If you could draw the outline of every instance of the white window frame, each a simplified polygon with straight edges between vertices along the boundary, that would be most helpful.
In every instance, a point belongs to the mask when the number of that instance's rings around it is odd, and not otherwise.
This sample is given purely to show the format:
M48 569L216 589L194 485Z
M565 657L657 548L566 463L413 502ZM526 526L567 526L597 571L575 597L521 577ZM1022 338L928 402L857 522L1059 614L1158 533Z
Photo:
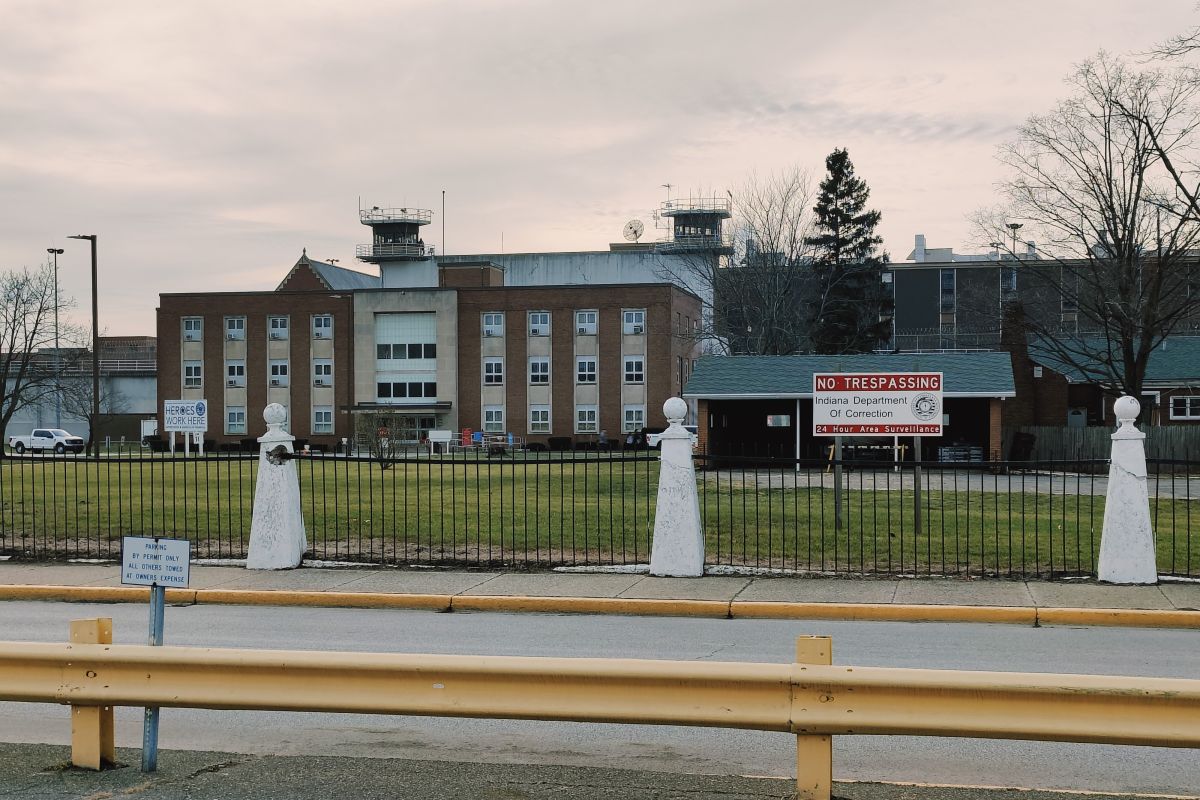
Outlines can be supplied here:
M578 356L576 359L576 384L588 385L597 383L598 373L598 360L596 356ZM584 368L584 364L589 364L590 368ZM585 378L590 374L590 380Z
M549 385L551 381L550 370L550 366L551 358L543 356L541 357L530 357L528 361L528 381L529 385ZM545 372L535 372L534 367L535 364L545 364Z
M245 406L227 406L225 410L225 434L244 434L247 432L246 421L246 411Z
M1170 420L1200 420L1200 395L1175 395L1170 398ZM1183 401L1183 413L1180 414L1176 413L1176 401Z
M640 385L645 383L645 359L644 355L626 355L622 357L623 365L623 383L633 385Z
M312 316L311 321L311 328L312 338L317 339L333 339L333 316L330 314L317 314Z
M551 432L550 405L546 404L531 404L529 407L529 433L540 434L547 434ZM544 419L538 419L538 415L544 415Z
M199 360L185 360L183 363L183 388L188 389L196 389L203 388L203 361ZM191 375L187 374L189 370L194 370L195 374Z
M546 311L530 311L528 314L528 335L532 337L542 337L551 335L551 321L550 312Z
M482 424L482 430L486 433L505 433L504 408L502 405L487 405L483 407Z
M274 340L286 341L289 337L289 318L285 316L271 316L268 320L268 329L269 339Z
M599 429L598 424L598 409L596 405L592 404L575 405L575 433L597 433Z
M312 358L311 369L314 386L329 387L333 386L333 359L325 358Z
M628 309L623 311L623 334L628 335L645 335L645 309Z
M503 312L484 312L482 315L482 335L485 337L504 337L504 325L505 321Z
M333 406L313 406L313 417L312 430L313 434L333 434Z
M290 369L288 359L269 359L269 379L271 387L287 387L290 383Z
M575 329L577 335L597 335L598 327L598 311L594 309L586 309L575 311Z
M182 320L182 332L184 341L203 341L203 317L184 317Z
M225 327L226 339L229 341L245 341L246 316L230 316L225 318Z
M645 427L645 405L627 405L623 407L622 420L622 433L630 433L635 432ZM631 420L631 413L633 417Z
M225 374L226 386L229 388L244 388L246 385L246 367L244 359L225 359Z
M483 360L483 384L486 386L504 386L504 357L488 357Z

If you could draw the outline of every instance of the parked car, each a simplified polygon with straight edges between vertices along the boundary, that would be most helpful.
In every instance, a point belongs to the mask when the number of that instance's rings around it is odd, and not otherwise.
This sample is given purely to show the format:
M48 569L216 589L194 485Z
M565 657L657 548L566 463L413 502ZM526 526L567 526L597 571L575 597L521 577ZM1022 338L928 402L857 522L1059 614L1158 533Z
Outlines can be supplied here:
M662 432L661 432L647 434L646 439L648 447L653 448L661 448L661 438ZM698 447L698 426L694 425L685 425L683 427L691 434L692 448Z
M30 435L22 437L16 436L10 437L8 443L10 448L18 454L22 454L27 451L38 452L52 450L59 455L67 452L80 453L84 450L86 443L84 439L61 429L34 429Z

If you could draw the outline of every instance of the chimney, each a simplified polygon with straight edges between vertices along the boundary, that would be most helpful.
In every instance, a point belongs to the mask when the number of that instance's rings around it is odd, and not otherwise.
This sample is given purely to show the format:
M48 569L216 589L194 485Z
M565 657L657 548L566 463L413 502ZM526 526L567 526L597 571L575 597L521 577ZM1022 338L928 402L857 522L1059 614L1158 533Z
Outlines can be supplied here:
M917 234L915 237L915 242L914 257L916 262L921 263L925 262L926 258L926 238L924 234Z
M1029 240L1025 242L1026 248L1026 257L1032 258L1036 256L1036 246L1034 240Z

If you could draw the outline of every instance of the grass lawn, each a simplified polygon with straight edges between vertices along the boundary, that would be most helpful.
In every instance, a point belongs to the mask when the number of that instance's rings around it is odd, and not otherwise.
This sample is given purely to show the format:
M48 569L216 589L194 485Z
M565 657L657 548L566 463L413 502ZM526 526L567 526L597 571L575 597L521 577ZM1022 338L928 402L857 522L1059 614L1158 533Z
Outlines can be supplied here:
M568 460L543 456L532 460L462 458L399 462L385 470L370 462L331 458L296 461L312 558L394 563L510 564L514 565L646 563L649 557L658 469L655 459L617 460L603 456ZM835 513L834 494L818 473L771 485L729 479L726 473L702 473L700 494L709 563L829 572L1035 575L1091 573L1098 553L1104 498L1100 495L937 489L923 491L920 531L916 529L912 488L845 489L840 515ZM160 535L190 538L199 557L244 557L249 534L257 460L228 458L182 461L136 458L118 462L65 459L0 459L0 553L48 557L113 557L122 535ZM1186 499L1153 499L1161 572L1200 576L1200 507Z

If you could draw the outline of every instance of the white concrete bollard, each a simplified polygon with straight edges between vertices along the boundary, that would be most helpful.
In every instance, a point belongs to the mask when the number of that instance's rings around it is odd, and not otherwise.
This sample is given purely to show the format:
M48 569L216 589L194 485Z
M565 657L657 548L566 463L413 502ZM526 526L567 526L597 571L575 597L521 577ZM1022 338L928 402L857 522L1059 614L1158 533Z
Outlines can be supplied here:
M1129 396L1122 396L1115 403L1114 412L1120 424L1118 430L1112 434L1111 458L1098 567L1099 581L1116 584L1156 584L1158 580L1154 536L1152 528L1147 487L1147 473L1144 444L1145 435L1133 425L1140 409L1139 401Z
M681 425L687 413L687 405L682 399L671 397L664 403L663 410L669 422L669 428L661 434L660 472L649 574L659 576L698 577L703 575L705 547L699 507L690 433Z
M308 546L301 509L297 470L293 460L279 458L282 453L292 453L294 437L281 428L288 417L285 408L276 402L265 407L263 417L269 429L260 439L260 457L247 562L247 569L288 569L298 567Z

